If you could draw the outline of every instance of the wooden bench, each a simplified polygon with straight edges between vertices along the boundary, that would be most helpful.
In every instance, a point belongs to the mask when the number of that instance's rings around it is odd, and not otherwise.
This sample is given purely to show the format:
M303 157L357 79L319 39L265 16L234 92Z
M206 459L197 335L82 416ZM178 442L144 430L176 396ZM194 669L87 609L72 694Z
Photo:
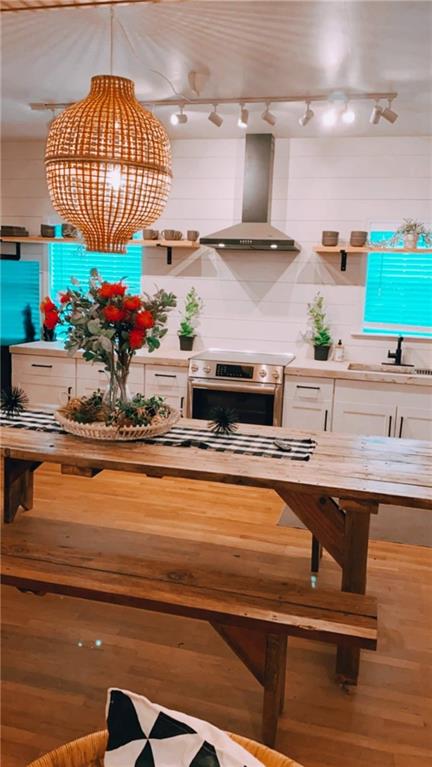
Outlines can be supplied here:
M270 552L255 551L210 543L22 516L18 525L3 527L2 552L2 582L6 584L41 594L48 592L193 618L209 622L248 668L264 689L262 724L262 739L267 745L274 746L279 713L283 710L287 643L289 635L336 643L349 647L375 649L377 640L377 622L376 601L373 597L312 588L297 580L285 578L286 557Z

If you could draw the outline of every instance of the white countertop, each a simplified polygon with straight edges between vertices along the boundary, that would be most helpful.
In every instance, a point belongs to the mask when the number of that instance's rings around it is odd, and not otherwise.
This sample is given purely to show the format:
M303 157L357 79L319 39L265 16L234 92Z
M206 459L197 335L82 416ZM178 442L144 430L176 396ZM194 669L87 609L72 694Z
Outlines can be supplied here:
M295 360L285 367L285 376L298 376L319 377L333 379L343 379L373 382L425 386L432 386L432 376L424 375L398 373L390 369L386 372L359 370L350 370L348 366L352 360L342 362L306 360ZM164 347L151 353L140 349L132 360L134 364L170 365L188 368L189 358L200 355L195 351L187 352ZM57 341L53 342L38 341L10 346L10 351L15 354L42 354L46 356L63 357L69 356L62 342ZM78 352L71 356L76 359L82 359L82 353Z
M350 370L349 365L355 360L351 360L340 362L336 362L332 360L327 361L305 360L295 360L285 368L285 376L298 376L319 377L333 379L344 379L385 383L419 385L422 386L432 386L432 376L414 374L398 373L392 370L390 366L388 372L361 370Z
M165 347L150 353L140 349L133 358L133 364L174 365L184 367L188 367L188 363L191 356L193 356L194 352L185 352L178 349L169 349ZM66 357L71 356L76 359L82 359L81 351L70 356L65 349L63 343L59 341L50 342L42 341L33 342L11 345L10 348L11 353L28 354L42 354L46 356L61 357Z

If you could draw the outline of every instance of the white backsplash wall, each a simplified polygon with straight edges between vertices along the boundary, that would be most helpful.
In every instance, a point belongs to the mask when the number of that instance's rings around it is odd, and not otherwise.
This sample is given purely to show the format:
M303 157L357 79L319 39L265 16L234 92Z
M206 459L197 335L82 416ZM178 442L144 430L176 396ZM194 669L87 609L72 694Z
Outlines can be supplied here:
M318 257L312 247L320 242L322 229L335 229L347 240L352 229L393 228L405 217L417 218L430 224L432 220L432 139L427 137L367 138L277 139L276 144L272 207L272 223L297 240L303 250L296 256L288 253L218 252L204 246L196 251L173 251L173 264L167 267L163 249L146 248L143 258L143 289L152 291L155 284L175 292L181 303L191 284L195 286L206 304L198 329L197 350L209 346L276 351L295 351L298 358L313 357L313 350L301 339L306 325L307 304L319 288L325 297L334 339L342 338L349 359L381 361L394 343L385 339L354 337L361 330L366 256L349 256L347 272L340 272L338 256ZM244 140L234 139L173 140L174 178L170 198L162 219L154 224L154 228L166 228L197 229L204 235L239 221L241 216ZM42 142L9 142L2 145L2 223L25 224L33 234L39 232L40 223L54 223L58 221L49 203L44 176ZM431 365L431 343L406 340L406 360L421 365ZM25 257L42 259L44 292L47 284L45 247L29 246L24 249ZM166 347L177 347L178 311L171 315Z

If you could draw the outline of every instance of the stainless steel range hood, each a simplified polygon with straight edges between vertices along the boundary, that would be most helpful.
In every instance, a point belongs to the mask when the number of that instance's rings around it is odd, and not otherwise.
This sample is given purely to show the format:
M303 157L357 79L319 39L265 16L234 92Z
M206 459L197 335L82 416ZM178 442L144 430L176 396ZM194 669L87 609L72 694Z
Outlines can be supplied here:
M274 137L270 134L248 134L245 140L245 158L244 187L242 213L242 222L200 238L200 243L208 245L217 249L238 250L282 251L299 252L299 248L295 241L269 223L271 205L274 155Z

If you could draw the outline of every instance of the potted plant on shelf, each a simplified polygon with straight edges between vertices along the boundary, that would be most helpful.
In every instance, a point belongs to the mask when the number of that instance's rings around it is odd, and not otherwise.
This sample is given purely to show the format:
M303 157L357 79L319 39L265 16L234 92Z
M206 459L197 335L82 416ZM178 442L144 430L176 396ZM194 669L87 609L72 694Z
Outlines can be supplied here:
M324 298L318 291L311 303L308 303L308 312L310 328L307 337L314 347L314 359L323 361L328 359L330 348L332 344L332 339L329 326L327 320L324 305Z
M138 350L146 346L149 353L160 347L160 341L167 333L166 326L168 311L177 305L175 296L160 289L153 295L130 295L122 280L116 283L104 282L96 270L91 270L88 288L82 289L76 280L72 279L72 287L60 295L58 308L48 297L41 304L46 308L45 317L48 312L56 312L56 324L61 323L67 325L67 339L64 347L72 354L82 350L84 360L103 364L108 377L108 385L105 393L98 391L87 397L73 399L55 415L65 430L78 435L102 439L130 439L147 435L150 429L170 427L176 415L163 401L147 400L141 395L131 398L128 392L127 383L131 361Z
M401 236L403 239L405 248L415 250L417 247L418 240L420 236L423 236L426 245L432 245L432 231L426 228L423 223L407 218L409 219L404 219L403 223L396 231L392 239L394 246Z
M195 325L194 325L204 306L202 299L197 294L195 287L192 287L188 292L185 299L184 309L178 332L181 351L192 351L195 334Z

